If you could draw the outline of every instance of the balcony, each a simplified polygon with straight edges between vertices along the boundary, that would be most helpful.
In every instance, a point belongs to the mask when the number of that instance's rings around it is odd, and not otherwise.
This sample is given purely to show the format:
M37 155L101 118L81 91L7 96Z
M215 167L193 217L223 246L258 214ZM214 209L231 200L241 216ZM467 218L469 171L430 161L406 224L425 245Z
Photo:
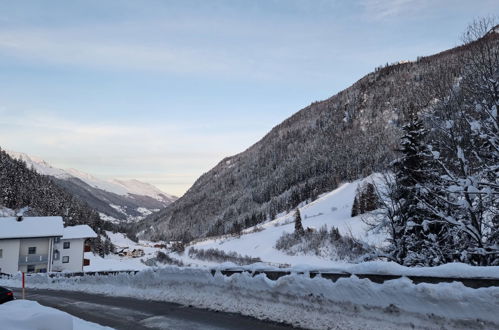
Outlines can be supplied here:
M33 254L31 255L20 256L19 259L19 265L35 264L46 263L48 262L48 255L46 254Z

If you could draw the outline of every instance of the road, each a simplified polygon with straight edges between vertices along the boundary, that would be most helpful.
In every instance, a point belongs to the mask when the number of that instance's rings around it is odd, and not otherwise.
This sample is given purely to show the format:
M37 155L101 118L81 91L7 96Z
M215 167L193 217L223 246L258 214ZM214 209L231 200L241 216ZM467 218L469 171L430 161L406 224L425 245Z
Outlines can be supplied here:
M231 313L224 313L184 306L173 303L149 301L124 297L114 297L76 292L33 289L27 291L26 299L37 301L43 305L56 308L88 321L119 329L173 329L177 330L198 329L208 330L229 329L267 329L271 330L294 329L290 326L262 321L253 318ZM21 289L14 289L16 297L21 297Z

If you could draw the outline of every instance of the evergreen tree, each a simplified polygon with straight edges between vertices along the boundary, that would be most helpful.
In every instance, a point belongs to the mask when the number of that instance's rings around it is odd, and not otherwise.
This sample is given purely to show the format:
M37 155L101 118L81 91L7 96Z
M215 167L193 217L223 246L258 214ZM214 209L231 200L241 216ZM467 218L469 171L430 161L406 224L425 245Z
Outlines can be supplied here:
M360 214L359 209L359 199L356 193L353 203L351 213L351 217L354 217Z
M302 223L302 221L299 209L297 209L295 213L295 234L300 235L298 236L303 236L305 233Z
M441 250L448 238L448 233L446 228L431 212L426 205L431 199L427 186L439 185L433 161L433 155L425 142L426 132L422 122L417 117L412 117L409 122L403 128L404 135L401 139L401 157L392 163L393 181L387 188L389 197L393 202L389 204L390 210L386 213L390 220L390 226L391 244L389 252L393 259L402 264L410 266L419 265L435 265L445 262L446 258Z

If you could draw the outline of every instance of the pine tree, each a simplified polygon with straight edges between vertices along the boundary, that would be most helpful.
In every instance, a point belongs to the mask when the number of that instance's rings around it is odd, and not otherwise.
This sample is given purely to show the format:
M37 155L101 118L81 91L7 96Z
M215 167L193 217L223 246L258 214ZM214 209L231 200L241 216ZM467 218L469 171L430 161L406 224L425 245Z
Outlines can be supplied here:
M378 208L379 204L377 196L374 185L372 183L368 182L365 187L363 196L364 202L364 211L367 212L372 211Z
M427 208L426 204L431 198L427 187L438 184L432 153L426 144L425 139L427 134L422 122L418 118L413 116L403 128L404 135L401 139L400 157L392 163L393 178L391 182L387 183L387 196L390 202L384 204L385 214L388 219L387 224L391 244L388 250L393 259L401 264L410 266L419 265L435 265L445 262L445 257L442 251L442 247L448 238L446 227L441 224Z
M359 199L357 195L357 193L354 198L354 199L351 212L351 217L354 217L360 214L359 211Z
M303 236L305 233L302 223L302 221L299 209L297 209L295 213L295 234L300 235L298 236Z

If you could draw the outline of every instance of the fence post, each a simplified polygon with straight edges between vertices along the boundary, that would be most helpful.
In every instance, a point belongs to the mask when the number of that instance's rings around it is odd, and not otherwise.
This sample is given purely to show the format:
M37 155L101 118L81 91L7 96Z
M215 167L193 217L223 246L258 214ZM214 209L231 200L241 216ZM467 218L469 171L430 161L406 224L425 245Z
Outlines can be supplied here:
M22 298L24 301L25 297L25 272L22 272Z

